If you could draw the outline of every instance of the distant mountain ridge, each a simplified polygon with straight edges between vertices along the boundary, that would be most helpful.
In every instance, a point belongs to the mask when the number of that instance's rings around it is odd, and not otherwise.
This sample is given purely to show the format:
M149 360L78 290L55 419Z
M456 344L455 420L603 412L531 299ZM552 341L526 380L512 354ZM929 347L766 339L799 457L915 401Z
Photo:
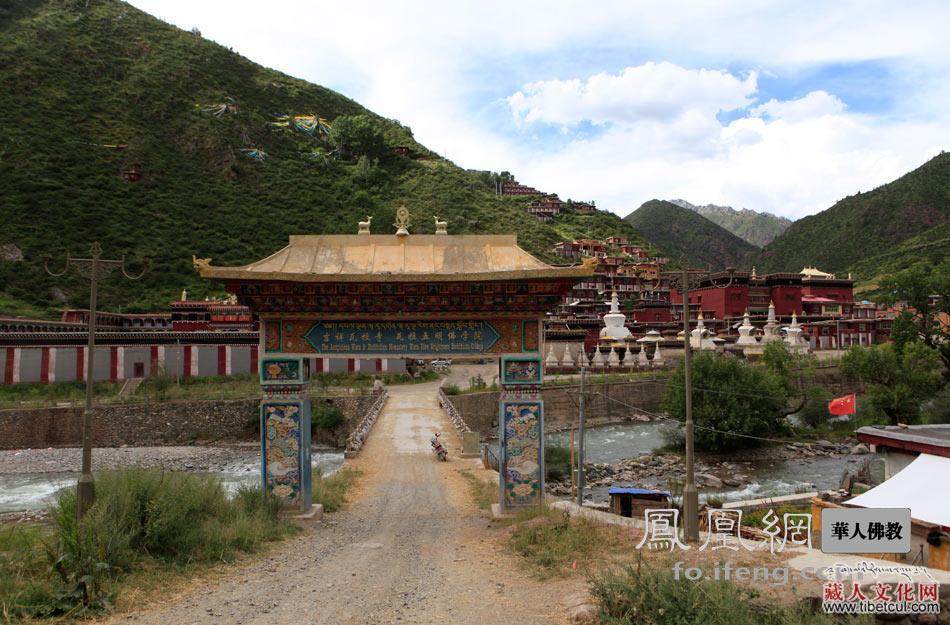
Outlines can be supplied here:
M685 255L693 265L710 266L715 270L727 267L745 266L748 258L760 249L696 212L672 202L654 199L646 202L623 219L673 259Z
M792 224L792 220L763 211L755 211L747 208L735 209L731 207L712 204L700 205L695 205L683 199L673 199L671 203L698 213L751 244L757 247L763 247L780 235Z

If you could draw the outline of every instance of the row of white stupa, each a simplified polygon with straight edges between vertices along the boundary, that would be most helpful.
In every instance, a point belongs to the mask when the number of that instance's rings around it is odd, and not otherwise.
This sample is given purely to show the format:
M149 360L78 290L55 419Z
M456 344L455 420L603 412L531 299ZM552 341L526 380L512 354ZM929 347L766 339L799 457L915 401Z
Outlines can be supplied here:
M657 366L662 366L664 362L659 343L662 337L657 330L649 330L644 337L635 341L640 344L640 351L634 356L634 350L628 346L622 361L613 345L605 359L598 344L589 363L585 350L581 347L576 364L568 346L566 346L560 362L554 353L552 344L549 348L545 363L549 367L570 367L579 366L607 367ZM791 324L784 329L785 335L783 340L780 327L776 319L774 303L770 302L768 315L761 339L757 339L753 334L755 327L751 324L748 311L744 315L743 323L738 329L740 335L735 344L747 353L760 353L766 343L784 340L790 351L803 353L809 351L809 344L802 336L802 330L797 321L797 315L793 312ZM626 343L633 337L632 332L625 326L626 316L620 312L618 296L615 290L611 298L610 311L603 316L604 326L600 332L600 338ZM705 328L703 315L700 310L696 326L690 333L690 347L695 350L721 350L723 339L715 337ZM645 348L646 343L655 343L652 361L648 357Z

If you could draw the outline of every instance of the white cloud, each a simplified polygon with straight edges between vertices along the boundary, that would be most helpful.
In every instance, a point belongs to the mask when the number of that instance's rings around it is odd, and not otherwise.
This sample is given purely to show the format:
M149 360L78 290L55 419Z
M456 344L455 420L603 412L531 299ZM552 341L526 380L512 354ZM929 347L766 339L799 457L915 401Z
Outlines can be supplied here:
M774 98L765 103L751 109L752 115L767 116L774 119L799 120L825 115L836 115L845 111L846 105L841 99L823 90L809 92L806 96L795 100L779 101Z
M309 5L301 1L273 0L265 5L251 0L131 0L132 4L186 28L197 26L207 36L263 64L340 91L379 113L409 124L421 142L465 167L514 171L524 182L568 196L596 199L599 206L624 213L652 197L683 197L697 203L733 204L798 216L824 208L842 196L887 182L950 144L950 114L942 104L950 93L950 41L942 26L950 21L950 4L944 0L843 0L833 3L810 0L778 0L752 8L743 0L603 0L594 11L585 0L505 2L501 0L415 1L400 3L365 0ZM808 95L790 101L750 102L759 83L779 81L817 67L884 61L899 69L886 91L898 95L890 111L865 116L841 88L804 85ZM561 126L556 148L535 139L546 136L547 125ZM749 117L722 124L716 112L738 110ZM598 128L592 139L576 131L588 122Z
M704 69L690 70L668 62L650 62L636 67L628 67L616 75L599 73L583 81L577 79L534 82L506 99L513 113L526 122L541 121L556 124L570 125L585 121L601 124L613 122L634 123L645 120L668 121L681 117L702 116L746 107L756 89L757 74L753 71L743 80L728 72Z

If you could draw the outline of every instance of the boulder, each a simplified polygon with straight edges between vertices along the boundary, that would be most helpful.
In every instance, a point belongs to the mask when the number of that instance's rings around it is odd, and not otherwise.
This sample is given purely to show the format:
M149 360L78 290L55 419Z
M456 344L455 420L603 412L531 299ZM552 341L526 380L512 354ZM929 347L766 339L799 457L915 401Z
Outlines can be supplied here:
M569 613L571 623L582 625L593 625L599 621L599 611L596 605L590 604L582 604L572 608Z
M723 482L721 479L713 475L706 473L696 473L695 476L697 482L704 486L712 488L722 488Z
M821 439L815 442L816 446L823 449L836 449L837 445L826 440Z
M852 455L859 455L871 453L867 445L863 443L858 444L851 447L849 453Z

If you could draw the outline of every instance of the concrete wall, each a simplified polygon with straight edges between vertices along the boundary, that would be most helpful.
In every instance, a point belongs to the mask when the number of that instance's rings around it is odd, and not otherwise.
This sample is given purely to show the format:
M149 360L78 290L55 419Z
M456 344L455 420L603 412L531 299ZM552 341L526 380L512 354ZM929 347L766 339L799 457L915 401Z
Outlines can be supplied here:
M196 440L253 439L259 435L259 398L238 400L186 401L99 407L94 412L93 441L96 446L187 444ZM11 449L79 446L81 441L82 407L0 410L0 449ZM342 411L345 423L333 431L315 431L313 443L343 447L349 434L376 399L378 392L364 394L311 398L314 405L330 403Z

